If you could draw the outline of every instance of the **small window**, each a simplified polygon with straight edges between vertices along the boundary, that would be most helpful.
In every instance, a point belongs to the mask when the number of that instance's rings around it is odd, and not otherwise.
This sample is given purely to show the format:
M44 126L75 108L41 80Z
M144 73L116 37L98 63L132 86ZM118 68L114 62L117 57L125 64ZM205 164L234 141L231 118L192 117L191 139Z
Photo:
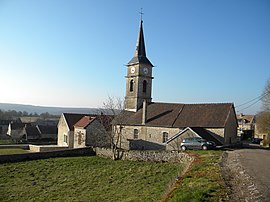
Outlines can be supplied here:
M82 132L79 131L78 134L78 145L81 145L83 140L82 141L83 136Z
M134 81L132 79L130 82L130 92L133 92L134 85Z
M134 139L138 139L138 135L139 133L138 129L134 129Z
M169 141L168 140L168 133L167 132L163 132L163 142Z
M66 134L64 134L64 142L67 143L68 141L67 140L68 138Z
M145 79L143 82L143 93L146 93L147 87L147 81Z

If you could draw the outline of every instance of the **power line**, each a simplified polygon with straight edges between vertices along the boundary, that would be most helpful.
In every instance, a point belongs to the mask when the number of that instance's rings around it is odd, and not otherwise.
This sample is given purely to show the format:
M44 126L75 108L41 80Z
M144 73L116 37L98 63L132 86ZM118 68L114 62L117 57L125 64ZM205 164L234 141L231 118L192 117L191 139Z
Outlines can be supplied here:
M249 105L248 106L238 110L236 111L241 111L249 108L254 105L260 101L266 96L270 93L268 92L265 93L251 100L240 105L236 106L236 108L239 107L243 106L252 102L253 102L253 103ZM256 101L254 102L252 101Z

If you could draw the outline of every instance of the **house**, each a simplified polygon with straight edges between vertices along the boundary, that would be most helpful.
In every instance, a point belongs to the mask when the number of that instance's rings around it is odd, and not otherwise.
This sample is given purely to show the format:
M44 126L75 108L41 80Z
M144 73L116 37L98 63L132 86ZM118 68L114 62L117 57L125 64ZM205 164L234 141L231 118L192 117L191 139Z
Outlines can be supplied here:
M89 116L83 116L78 122L74 124L74 148L76 148L88 146L95 146L104 147L108 146L110 141L105 129L103 125L98 121L97 117Z
M60 118L58 125L58 146L68 146L69 148L73 148L89 146L100 146L100 145L104 146L109 144L108 136L110 128L110 124L112 117L104 115L97 116L99 115L81 114L67 113L63 113Z
M216 144L220 145L236 143L237 139L237 122L235 110L233 103L188 104L180 103L167 103L153 102L152 97L153 65L146 55L145 43L143 31L143 22L141 18L140 23L139 32L134 55L127 65L126 86L125 107L124 111L120 114L116 120L117 124L116 128L121 132L121 145L115 145L124 149L165 149L174 150L173 143L180 143L184 137L201 137L207 140L216 142ZM169 90L175 91L176 86Z
M23 123L11 122L8 127L7 135L11 137L14 142L20 142L43 141L44 144L44 141L52 140L56 140L57 138L57 130L56 126L50 126L36 125L32 125L29 123Z
M24 123L10 122L8 127L7 134L7 135L11 137L14 142L17 142L26 141L27 138L25 128L27 124Z
M238 135L241 139L246 139L254 137L255 129L256 120L255 115L249 115L239 114L237 115L238 127Z

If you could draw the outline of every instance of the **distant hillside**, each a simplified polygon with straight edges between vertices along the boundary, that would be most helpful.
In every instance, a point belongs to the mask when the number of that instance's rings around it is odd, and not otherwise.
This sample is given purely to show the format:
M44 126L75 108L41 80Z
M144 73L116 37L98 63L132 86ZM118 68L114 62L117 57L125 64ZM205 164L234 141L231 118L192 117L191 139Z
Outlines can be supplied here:
M60 115L64 112L73 113L86 113L93 114L97 113L98 109L96 108L74 108L56 107L46 107L30 105L17 104L1 103L0 104L0 110L9 111L7 110L23 111L21 112L25 111L29 113L35 113L39 114L47 112L53 115Z

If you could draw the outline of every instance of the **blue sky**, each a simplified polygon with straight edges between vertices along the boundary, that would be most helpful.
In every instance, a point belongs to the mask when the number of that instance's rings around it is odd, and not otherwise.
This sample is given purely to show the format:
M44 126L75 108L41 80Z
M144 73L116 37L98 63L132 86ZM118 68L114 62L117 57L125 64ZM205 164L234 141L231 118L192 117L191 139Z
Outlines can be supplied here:
M270 0L179 0L163 1L149 0L145 1L109 0L23 0L0 0L0 82L1 90L0 103L16 103L46 106L92 107L100 107L108 96L125 97L125 86L126 64L133 57L139 28L140 11L143 7L144 31L147 55L150 60L155 66L153 72L153 101L183 103L197 103L234 102L237 112L248 113L255 113L260 110L260 101L248 108L252 102L238 108L238 106L261 95L267 80L270 76Z

